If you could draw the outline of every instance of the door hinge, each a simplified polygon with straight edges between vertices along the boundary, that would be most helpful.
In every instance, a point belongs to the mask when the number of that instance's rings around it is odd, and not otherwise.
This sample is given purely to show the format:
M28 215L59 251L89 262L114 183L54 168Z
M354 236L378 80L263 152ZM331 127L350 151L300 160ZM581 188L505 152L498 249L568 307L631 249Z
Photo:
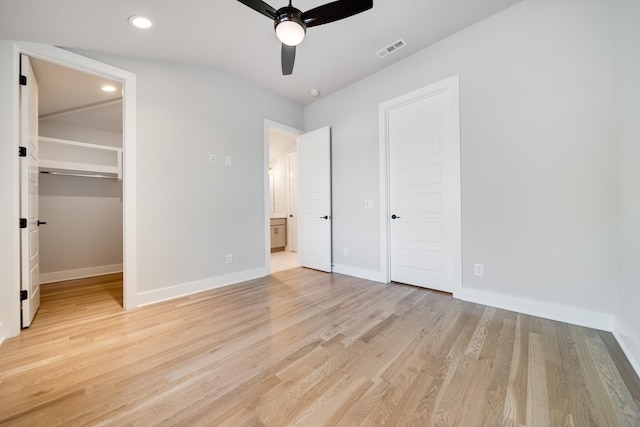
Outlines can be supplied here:
M26 157L27 155L27 148L22 146L19 146L19 157Z
M23 301L28 299L28 291L26 290L21 290L20 293L20 300Z
M25 218L20 218L19 221L19 228L23 229L26 228L27 228L27 219Z
M27 84L27 76L23 75L20 75L19 78L19 84L23 86L26 86Z

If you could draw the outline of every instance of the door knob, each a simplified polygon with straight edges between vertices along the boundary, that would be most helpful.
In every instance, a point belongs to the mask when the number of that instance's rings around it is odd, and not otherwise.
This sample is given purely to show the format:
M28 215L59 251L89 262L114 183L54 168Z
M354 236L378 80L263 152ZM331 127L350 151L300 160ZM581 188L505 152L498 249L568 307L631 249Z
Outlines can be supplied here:
M394 214L390 217L393 219L400 219L400 217Z
M318 218L328 220L329 216L328 218L328 215L326 215Z
M44 225L48 224L46 223L48 222L44 221L37 220L37 226Z

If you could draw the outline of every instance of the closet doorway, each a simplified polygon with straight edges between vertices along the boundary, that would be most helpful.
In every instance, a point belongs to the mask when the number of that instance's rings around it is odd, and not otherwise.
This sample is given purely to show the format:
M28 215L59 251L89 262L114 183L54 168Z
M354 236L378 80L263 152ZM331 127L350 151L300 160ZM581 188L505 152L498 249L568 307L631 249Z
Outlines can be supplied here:
M39 186L38 206L40 219L46 223L39 228L39 242L40 262L39 283L45 286L49 283L99 276L123 271L123 120L122 83L40 59L29 58L38 82L39 108L39 159L38 164ZM115 296L121 305L123 296Z
M268 157L269 205L268 237L270 253L269 257L270 273L281 271L301 266L298 257L298 212L297 137L301 132L273 122L265 125L267 134Z

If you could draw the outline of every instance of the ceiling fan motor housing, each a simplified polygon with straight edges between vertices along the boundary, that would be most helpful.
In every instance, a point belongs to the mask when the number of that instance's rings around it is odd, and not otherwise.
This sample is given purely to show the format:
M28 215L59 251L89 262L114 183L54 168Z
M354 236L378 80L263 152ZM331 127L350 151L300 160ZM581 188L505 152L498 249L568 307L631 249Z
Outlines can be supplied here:
M274 28L278 34L279 38L286 44L293 46L299 43L302 39L306 33L306 25L301 16L302 12L298 9L294 7L290 6L286 6L281 8L276 11L276 17L274 21ZM280 36L278 29L279 24L285 24L285 26L291 26L291 24L297 24L302 30L302 36L297 43L290 44L284 41Z

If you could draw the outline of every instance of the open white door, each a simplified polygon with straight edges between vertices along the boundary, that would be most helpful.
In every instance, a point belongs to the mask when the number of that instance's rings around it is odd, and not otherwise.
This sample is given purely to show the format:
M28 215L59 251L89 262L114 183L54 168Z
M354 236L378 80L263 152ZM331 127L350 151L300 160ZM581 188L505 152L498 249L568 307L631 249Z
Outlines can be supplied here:
M330 127L325 127L302 135L298 136L298 152L299 166L298 170L299 182L299 219L298 223L299 231L299 258L301 266L328 272L332 272L331 239L331 169L330 146Z
M21 220L26 219L26 227L21 229L21 290L23 295L22 308L22 325L25 329L30 325L40 304L39 269L39 252L38 245L39 241L38 228L40 224L38 217L38 85L32 70L28 56L21 54L21 76L26 77L26 86L21 81L20 92L20 101L21 105L20 118L20 129L21 147L26 148L26 155L20 158L20 202Z

